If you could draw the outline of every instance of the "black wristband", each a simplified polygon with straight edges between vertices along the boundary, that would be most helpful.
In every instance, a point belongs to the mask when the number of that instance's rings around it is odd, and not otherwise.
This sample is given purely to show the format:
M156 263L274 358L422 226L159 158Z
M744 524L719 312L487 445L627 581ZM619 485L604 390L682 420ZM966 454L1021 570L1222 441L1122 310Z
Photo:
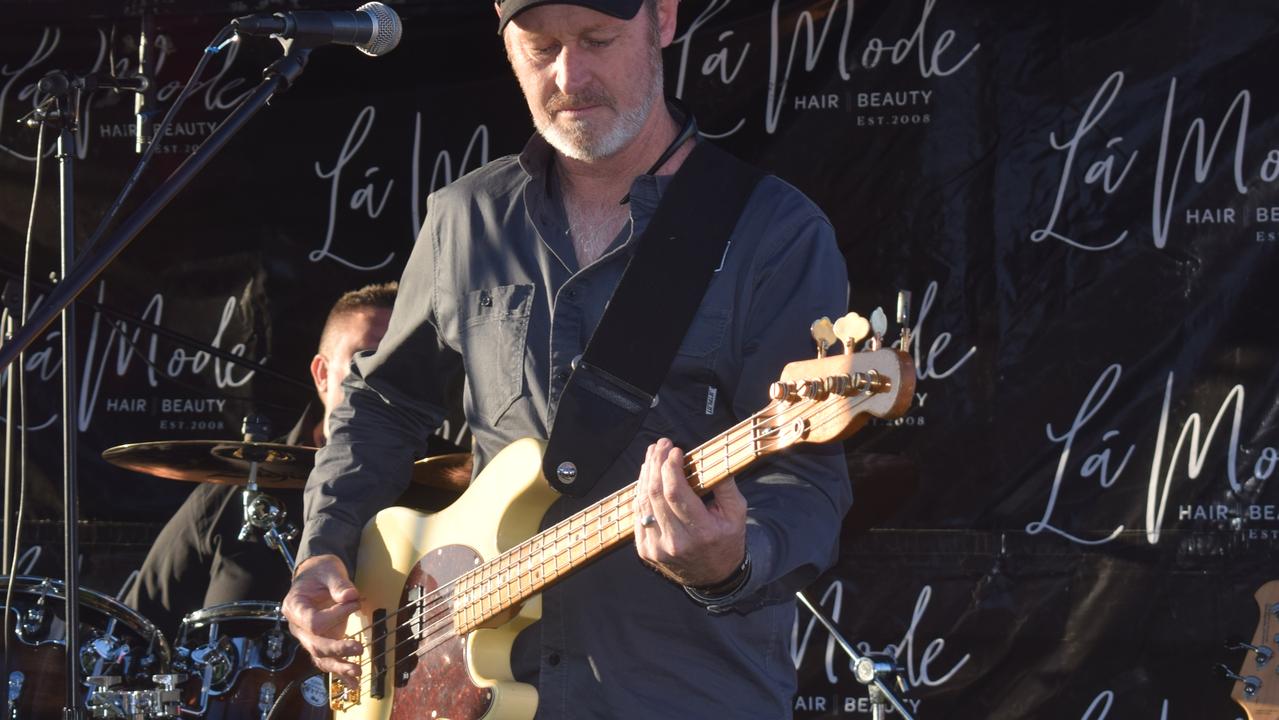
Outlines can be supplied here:
M693 593L701 598L710 599L716 599L729 596L745 585L749 579L751 571L751 557L748 547L744 552L743 561L729 577L722 581L711 586L696 586L687 588Z

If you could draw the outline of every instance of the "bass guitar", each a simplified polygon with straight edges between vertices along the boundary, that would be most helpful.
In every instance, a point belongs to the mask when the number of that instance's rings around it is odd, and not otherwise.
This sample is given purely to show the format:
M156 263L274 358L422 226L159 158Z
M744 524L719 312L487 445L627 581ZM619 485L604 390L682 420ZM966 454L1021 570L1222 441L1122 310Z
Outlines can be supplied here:
M1250 720L1279 720L1279 679L1273 669L1279 661L1275 656L1279 635L1279 580L1266 582L1253 594L1259 608L1259 619L1251 643L1231 644L1230 649L1245 649L1249 651L1237 674L1225 667L1221 668L1225 674L1235 680L1231 696L1244 710Z
M517 634L540 617L540 591L634 537L634 483L539 533L542 515L558 497L540 474L543 442L525 438L502 450L454 503L439 513L429 515L398 507L379 512L363 531L354 582L363 597L361 609L351 616L346 631L362 643L360 687L348 687L335 679L330 682L330 704L339 720L445 718L452 720L530 720L538 704L535 687L512 680L510 649ZM819 358L788 364L770 390L771 402L757 413L686 454L685 474L699 495L765 457L799 444L835 442L851 435L873 417L888 419L903 416L914 396L915 372L909 354L892 348L822 357L828 344L819 338ZM843 342L848 349L861 339L854 335Z

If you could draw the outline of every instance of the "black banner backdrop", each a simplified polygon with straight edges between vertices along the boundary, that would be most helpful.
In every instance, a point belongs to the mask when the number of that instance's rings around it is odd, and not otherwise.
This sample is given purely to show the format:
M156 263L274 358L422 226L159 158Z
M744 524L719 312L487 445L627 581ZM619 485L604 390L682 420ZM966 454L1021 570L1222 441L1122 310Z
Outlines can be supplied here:
M1252 591L1278 573L1279 510L1269 482L1279 460L1275 283L1279 275L1279 93L1271 72L1279 60L1279 12L1271 2L1022 3L900 0L691 0L682 4L679 37L665 55L669 90L691 104L709 136L809 193L832 218L849 266L855 310L890 305L897 288L912 290L919 394L906 419L866 430L848 444L858 503L846 525L840 563L809 591L862 648L897 652L919 718L1235 718L1243 714L1212 665L1244 663L1224 641L1250 637L1258 619ZM240 416L256 408L285 429L310 398L305 371L327 305L346 288L397 277L413 242L427 193L492 158L519 150L531 128L485 2L444 0L396 5L407 26L401 48L377 60L340 47L318 51L296 87L277 98L95 284L81 317L80 457L86 581L112 591L189 488L116 470L97 458L104 448L135 441L238 435ZM48 70L132 69L141 11L155 13L165 108L215 31L247 5L214 1L98 2L0 2L0 273L20 273L37 137L13 121L39 100L34 84ZM57 554L60 475L55 337L30 355L28 541ZM78 228L82 238L96 224L134 162L132 98L101 92L90 101L79 149ZM252 85L279 48L266 40L228 49L179 119L139 197L198 143ZM791 647L801 682L794 709L802 719L869 715L866 695L826 633L801 612ZM121 321L122 311L264 363L298 384L257 375ZM35 277L56 268L56 167L49 159L36 219Z

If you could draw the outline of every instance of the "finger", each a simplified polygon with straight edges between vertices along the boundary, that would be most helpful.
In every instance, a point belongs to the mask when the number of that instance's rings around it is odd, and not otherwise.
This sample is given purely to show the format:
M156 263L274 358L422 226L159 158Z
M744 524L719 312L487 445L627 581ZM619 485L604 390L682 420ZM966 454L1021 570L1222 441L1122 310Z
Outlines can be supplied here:
M639 529L647 531L646 536L660 532L660 524L658 518L660 511L659 506L663 504L660 471L662 459L673 445L670 440L663 438L650 445L646 452L646 458L642 471L636 494L635 516ZM650 522L644 523L645 518L651 518Z
M307 649L313 657L340 660L359 657L364 648L360 642L351 638L331 638L326 636L311 634L306 640Z
M317 669L336 675L346 684L350 687L359 687L360 667L354 663L329 657L317 657L313 654L313 661Z
M645 458L640 470L639 480L637 484L636 498L642 499L651 492L655 476L655 471L660 460L659 448L660 440L649 445L646 451Z
M718 484L712 489L713 501L713 512L723 517L733 519L745 516L748 505L746 500L736 483L735 478L729 478Z
M354 602L320 607L311 602L300 601L295 603L288 617L291 629L308 634L329 637L339 637L345 626L345 619L359 607L359 602Z
M649 504L655 507L662 499L661 464L668 452L674 447L672 442L665 437L650 445L646 458L644 470L641 475L643 482L642 492L637 495L647 500Z
M331 574L324 577L329 595L335 604L345 604L359 601L360 597L358 588L347 578L338 574Z
M347 618L359 608L359 602L355 601L314 610L309 617L311 632L331 637L337 636L337 633L345 629Z
M649 513L649 505L646 494L652 465L651 461L654 451L654 444L650 444L646 450L645 459L640 468L634 490L631 509L635 535L637 543L642 542L644 537L643 530L647 527L642 521Z
M689 528L695 528L708 522L707 512L703 504L689 486L684 470L684 453L677 448L671 447L663 458L660 467L661 494L665 504L669 509L668 520Z

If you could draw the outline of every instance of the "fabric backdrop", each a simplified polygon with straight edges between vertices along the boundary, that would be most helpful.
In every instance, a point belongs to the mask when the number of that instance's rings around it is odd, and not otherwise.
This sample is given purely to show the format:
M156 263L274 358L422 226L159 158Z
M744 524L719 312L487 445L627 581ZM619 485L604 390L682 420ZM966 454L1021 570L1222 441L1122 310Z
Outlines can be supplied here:
M1189 719L1243 717L1215 664L1238 670L1246 659L1226 642L1251 638L1259 617L1253 591L1275 576L1279 513L1271 479L1279 459L1276 285L1279 281L1279 89L1279 10L1267 0L1030 3L950 0L686 0L665 64L668 91L689 103L709 137L806 191L831 217L853 281L852 310L891 309L898 289L910 290L919 388L906 418L869 427L847 443L856 499L837 566L807 591L862 649L896 653L919 718ZM490 159L520 150L531 126L504 58L491 7L475 0L392 2L405 20L403 44L381 59L338 47L319 49L295 87L275 99L95 283L80 316L79 459L86 581L112 593L190 487L113 469L98 457L109 446L149 440L235 437L246 412L266 413L283 433L312 396L305 370L327 307L345 289L398 277L422 219L426 194ZM34 85L49 69L133 71L142 14L156 22L161 107L166 108L212 35L232 17L250 10L347 7L330 3L191 0L3 1L0 31L0 274L19 274L35 169L36 132L14 122L40 99ZM29 456L23 547L40 544L55 575L61 501L56 335L27 355ZM133 98L99 91L87 104L77 156L77 229L83 239L95 226L133 165ZM255 83L279 45L253 39L217 56L135 196L153 189ZM828 634L801 610L792 647L800 678L797 718L870 715L866 694ZM57 263L57 165L47 155L35 222L34 277L45 282ZM142 328L136 317L262 363L296 382L248 371ZM1268 694L1279 678L1248 663Z

